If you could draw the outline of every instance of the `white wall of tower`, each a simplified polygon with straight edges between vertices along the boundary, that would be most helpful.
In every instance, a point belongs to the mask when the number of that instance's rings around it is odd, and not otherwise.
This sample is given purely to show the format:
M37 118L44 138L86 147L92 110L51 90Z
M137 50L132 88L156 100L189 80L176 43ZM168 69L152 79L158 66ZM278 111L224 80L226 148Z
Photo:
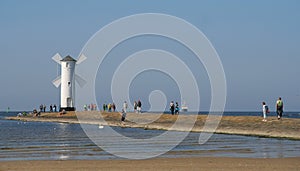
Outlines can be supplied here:
M74 95L75 89L75 69L76 61L61 61L61 108L71 107L75 107L75 99Z

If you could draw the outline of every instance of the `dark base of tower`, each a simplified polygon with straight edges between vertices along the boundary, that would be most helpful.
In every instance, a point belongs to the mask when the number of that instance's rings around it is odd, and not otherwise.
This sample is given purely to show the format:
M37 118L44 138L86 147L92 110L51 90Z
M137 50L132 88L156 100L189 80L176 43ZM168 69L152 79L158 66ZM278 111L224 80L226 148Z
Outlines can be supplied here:
M64 110L65 111L75 111L77 109L74 107L61 107L59 111L60 111L60 112Z

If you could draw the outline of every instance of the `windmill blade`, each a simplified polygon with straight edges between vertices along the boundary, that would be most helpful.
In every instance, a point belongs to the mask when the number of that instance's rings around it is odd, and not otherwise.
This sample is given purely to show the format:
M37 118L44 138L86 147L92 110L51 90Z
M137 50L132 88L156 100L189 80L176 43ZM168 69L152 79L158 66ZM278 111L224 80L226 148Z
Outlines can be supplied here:
M54 80L51 82L53 83L55 87L59 87L61 83L61 76L59 76Z
M59 64L61 63L62 58L59 53L56 53L52 58L53 60Z
M77 64L79 64L83 62L83 61L87 59L87 57L83 54L81 54L76 63Z
M82 87L87 83L83 78L76 74L75 75L75 81L80 85L78 86Z

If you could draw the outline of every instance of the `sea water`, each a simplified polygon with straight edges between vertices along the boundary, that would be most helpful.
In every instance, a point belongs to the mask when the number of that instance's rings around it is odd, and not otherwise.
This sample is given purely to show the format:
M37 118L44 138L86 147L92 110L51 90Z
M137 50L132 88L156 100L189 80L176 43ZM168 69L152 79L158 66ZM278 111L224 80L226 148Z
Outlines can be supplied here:
M49 122L29 122L6 120L3 118L6 116L17 116L15 111L10 113L1 113L0 118L0 161L17 160L65 160L72 159L87 160L98 159L102 160L109 159L121 159L106 152L92 142L82 129L80 124L55 123ZM204 144L199 145L198 141L200 133L190 133L182 142L170 151L158 157L176 158L179 157L203 157L207 156L216 157L237 157L260 158L300 157L300 141L274 138L266 138L251 136L228 135L222 134L215 134ZM125 128L113 127L116 131L128 137L143 139L158 135L164 132L159 130L147 130L136 128ZM135 151L133 147L128 147L130 151Z

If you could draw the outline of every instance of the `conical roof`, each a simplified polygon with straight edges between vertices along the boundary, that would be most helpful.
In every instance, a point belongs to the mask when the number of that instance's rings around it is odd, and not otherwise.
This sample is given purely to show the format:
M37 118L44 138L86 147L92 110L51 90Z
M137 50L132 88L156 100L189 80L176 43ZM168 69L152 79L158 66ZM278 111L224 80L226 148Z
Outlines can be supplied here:
M76 63L76 60L70 56L69 55L67 56L60 61L64 61L62 62L66 61L75 61Z

